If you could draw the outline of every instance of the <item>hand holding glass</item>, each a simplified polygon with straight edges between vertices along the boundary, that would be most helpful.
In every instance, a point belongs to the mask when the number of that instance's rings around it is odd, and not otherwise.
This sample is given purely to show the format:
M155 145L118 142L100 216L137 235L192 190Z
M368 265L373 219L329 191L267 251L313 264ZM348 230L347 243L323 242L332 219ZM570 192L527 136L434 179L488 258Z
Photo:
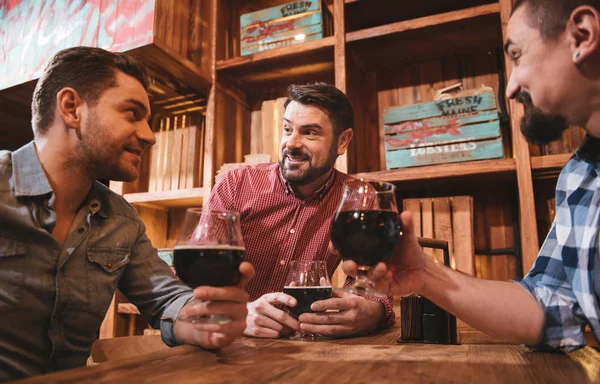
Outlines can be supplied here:
M395 194L395 186L389 183L375 181L367 182L360 180L347 180L344 187L344 194L334 219L332 230L332 241L344 260L354 260L358 265L357 277L353 286L341 290L358 295L385 296L375 290L373 282L368 279L367 275L371 267L390 258L393 250L399 239L401 230L398 218L398 212Z
M190 208L186 212L174 252L174 264L177 275L183 282L192 288L200 286L212 286L217 287L234 286L240 282L240 276L239 268L244 256L245 250L239 220L238 212L205 210L198 208ZM209 316L180 316L177 320L194 323L216 323L223 324L232 320L228 317L220 315L211 315Z

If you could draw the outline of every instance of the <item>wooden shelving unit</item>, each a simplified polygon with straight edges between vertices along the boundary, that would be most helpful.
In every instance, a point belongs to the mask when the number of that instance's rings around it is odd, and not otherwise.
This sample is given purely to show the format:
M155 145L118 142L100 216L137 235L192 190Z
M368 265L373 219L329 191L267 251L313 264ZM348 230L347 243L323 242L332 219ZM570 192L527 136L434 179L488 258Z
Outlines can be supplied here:
M201 205L209 196L217 170L225 163L243 162L243 156L249 153L251 113L260 109L263 101L283 96L288 84L323 81L334 84L346 93L355 107L356 119L355 135L347 154L338 160L338 168L358 177L395 182L401 187L402 198L445 196L455 194L473 194L476 249L517 249L522 257L521 269L527 273L536 257L542 232L531 229L537 228L553 182L548 176L554 177L571 155L531 156L529 147L519 132L519 122L523 112L519 104L504 99L499 78L508 79L512 70L511 62L504 62L501 50L513 0L464 0L457 2L434 0L415 2L388 0L327 0L323 2L333 16L334 34L319 40L243 56L239 48L240 15L287 2L283 0L200 0L191 13L171 13L170 19L158 15L156 20L180 28L173 15L202 22L201 45L197 40L194 50L185 49L182 41L168 36L169 28L164 26L152 45L132 52L146 63L158 79L152 92L152 109L162 116L176 113L181 96L205 116L205 132L203 137L201 184L181 190L149 192L148 170L151 162L146 158L140 180L132 183L112 183L111 188L122 195L139 210L148 227L148 234L156 248L173 246L185 207ZM390 170L386 169L381 117L383 108L433 100L433 91L461 80L465 88L476 88L484 84L493 88L500 103L505 103L510 119L503 126L505 158L501 159ZM0 92L0 118L18 128L8 133L0 127L0 149L13 149L29 140L29 104L34 81ZM491 268L506 270L497 276L516 277L515 258L501 256L486 259ZM169 12L168 1L159 0L162 11ZM113 307L114 314L120 306L118 301Z
M534 175L546 174L551 173L558 174L563 167L573 154L571 153L562 154L531 157L531 165Z
M368 172L353 174L354 177L372 180L394 182L417 182L427 180L440 180L456 178L471 178L480 179L489 177L497 179L514 179L516 175L516 168L514 159L495 159L451 164L444 164L383 171Z
M321 40L246 56L239 56L239 15L279 4L282 0L214 1L216 9L215 42L215 98L213 131L214 135L212 162L215 171L224 163L241 161L249 133L251 112L259 110L261 101L283 96L288 84L319 80L329 81L347 93L355 108L356 118L355 136L347 155L337 162L338 168L358 177L396 182L406 195L425 193L436 195L473 191L475 195L486 196L485 185L492 187L484 204L477 205L476 221L495 224L494 217L502 217L503 233L484 233L482 228L474 229L495 248L516 246L509 238L516 232L523 270L528 271L538 251L537 233L529 233L536 225L536 213L533 202L533 172L537 160L531 159L527 145L518 132L518 122L522 113L521 106L501 99L504 92L499 83L501 71L507 79L511 70L510 63L504 63L501 50L504 32L512 4L511 0L468 0L457 2L434 0L419 3L378 0L331 0L324 2L334 16L334 35ZM512 120L503 127L505 159L390 170L386 169L381 127L382 111L385 107L432 100L433 91L461 80L466 88L476 88L483 84L493 88L501 101L507 105ZM239 151L224 152L224 148L233 148L237 142ZM237 141L228 139L237 133ZM239 116L234 122L230 114Z

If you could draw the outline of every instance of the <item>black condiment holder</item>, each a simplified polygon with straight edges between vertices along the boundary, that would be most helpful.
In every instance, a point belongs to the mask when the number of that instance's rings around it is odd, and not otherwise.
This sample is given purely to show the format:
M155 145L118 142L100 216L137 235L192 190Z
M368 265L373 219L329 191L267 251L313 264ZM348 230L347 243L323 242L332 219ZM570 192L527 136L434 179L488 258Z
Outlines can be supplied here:
M456 317L439 307L425 297L414 295L400 299L410 300L409 306L416 313L411 313L413 322L400 321L411 329L406 333L407 329L402 329L402 335L396 342L401 343L440 344L458 345L457 334L457 326ZM448 242L441 240L418 237L419 246L426 248L440 249L443 251L444 265L450 268L450 260ZM401 317L410 315L408 313L402 314L403 306L401 302ZM415 319L419 323L413 323ZM403 308L408 308L407 304Z

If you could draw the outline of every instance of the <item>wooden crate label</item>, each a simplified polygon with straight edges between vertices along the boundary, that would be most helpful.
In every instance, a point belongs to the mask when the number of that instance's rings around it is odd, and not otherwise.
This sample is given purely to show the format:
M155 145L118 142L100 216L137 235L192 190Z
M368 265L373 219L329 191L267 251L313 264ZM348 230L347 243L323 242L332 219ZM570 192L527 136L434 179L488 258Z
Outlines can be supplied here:
M254 53L273 49L301 43L320 39L323 37L323 33L322 32L311 35L306 35L303 40L296 40L295 38L273 42L271 43L256 45L246 49L242 49L242 55L246 55Z
M472 141L500 137L500 127L497 120L480 124L474 124L461 126L455 123L447 127L439 127L414 131L396 135L389 135L385 137L385 145L386 151L390 151L395 150L418 146L425 147L451 142L456 143L463 141Z
M453 127L486 122L491 121L498 121L499 117L497 110L491 110L473 114L437 117L422 120L401 122L402 123L388 125L384 125L384 132L386 135L393 134L399 134L419 130L440 127Z
M249 44L242 44L242 49L250 49L254 46L258 46L272 43L285 40L296 39L296 36L301 35L305 36L312 35L323 32L322 25L319 24L288 31L284 31L280 33L273 35L265 37L258 41L254 41L253 43Z
M272 20L284 17L287 17L307 12L316 11L321 10L319 0L306 0L302 1L296 1L272 7L258 11L240 15L240 25L242 29L251 25L263 23Z
M452 99L429 102L399 107L391 107L384 109L384 113L383 120L385 125L395 124L406 121L416 121L434 117L455 115L460 114L466 114L489 110L496 110L496 98L494 92L488 92L480 95L460 97Z
M276 20L269 22L260 22L241 30L241 44L253 44L262 40L284 32L293 31L306 26L319 25L322 23L322 13L318 11L301 17L293 18L289 18L282 20Z
M414 145L409 148L386 153L386 163L388 169L446 163L460 162L503 157L502 138L497 138L492 140L464 142L454 142L440 143L436 146L430 146Z

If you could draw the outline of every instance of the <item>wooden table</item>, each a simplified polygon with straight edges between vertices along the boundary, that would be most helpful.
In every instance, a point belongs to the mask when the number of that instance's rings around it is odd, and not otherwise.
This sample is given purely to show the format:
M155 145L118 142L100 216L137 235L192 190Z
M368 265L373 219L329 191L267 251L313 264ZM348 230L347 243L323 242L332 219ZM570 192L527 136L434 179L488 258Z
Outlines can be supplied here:
M228 347L218 352L209 352L193 346L181 346L120 361L106 362L93 367L76 369L32 378L22 383L226 383L353 383L489 383L600 383L600 353L588 347L568 355L550 353L532 352L522 346L503 344L475 331L459 325L459 339L463 344L455 346L444 345L398 344L399 327L362 337L314 342L241 338Z

